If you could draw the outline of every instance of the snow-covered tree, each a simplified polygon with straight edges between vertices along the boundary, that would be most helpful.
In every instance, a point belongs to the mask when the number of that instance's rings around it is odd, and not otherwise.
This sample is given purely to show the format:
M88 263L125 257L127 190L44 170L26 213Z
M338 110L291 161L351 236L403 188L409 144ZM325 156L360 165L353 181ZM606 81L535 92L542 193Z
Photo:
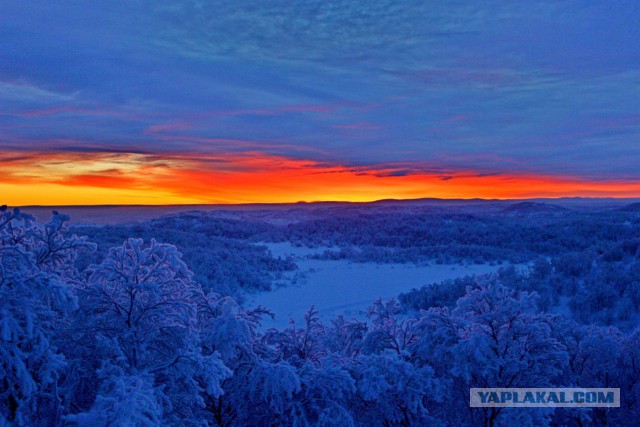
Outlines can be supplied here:
M85 344L89 347L94 360L114 359L116 364L130 377L143 373L153 375L156 387L161 388L165 396L165 417L183 422L198 418L198 412L204 405L201 393L217 396L223 393L220 382L232 374L215 351L203 352L198 324L198 302L202 301L203 295L201 289L191 278L192 274L181 259L181 255L174 246L153 241L146 245L139 239L128 239L122 246L112 249L104 263L93 267L87 286L81 292L81 303L84 315Z
M298 360L308 361L319 363L322 358L328 354L324 344L325 337L327 332L324 326L320 320L318 311L313 306L304 314L304 323L303 327L297 327L295 321L291 320L289 325L285 330L281 331L271 330L267 332L266 338L269 343L273 344L282 358L287 359L294 357Z
M455 309L431 309L423 313L415 331L419 338L412 350L418 358L434 368L439 376L446 377L452 376L453 384L449 390L454 394L453 402L465 402L454 415L461 416L479 416L481 420L476 419L466 420L494 425L504 408L484 408L469 412L466 403L470 387L537 387L552 386L555 379L564 372L569 359L566 349L553 335L552 329L553 317L536 312L536 295L525 292L517 293L503 286L491 286L482 288L469 289L466 295L458 301Z
M300 391L301 384L300 379L295 367L284 361L273 363L259 361L251 370L247 378L247 400L244 404L244 409L240 415L241 424L246 422L258 425L283 424L289 424L295 416L296 407L293 403L293 395ZM251 404L252 408L246 407Z
M18 424L31 424L33 419L45 415L54 422L60 417L62 400L56 389L61 369L65 366L64 358L58 348L65 319L77 306L71 283L80 279L73 263L76 251L83 247L92 248L86 241L75 236L68 238L62 235L64 224L69 218L54 212L53 219L43 227L34 226L34 217L23 214L17 208L10 212L4 205L0 210L0 419Z
M388 349L400 354L417 339L413 331L413 325L416 319L408 318L403 318L399 316L401 309L397 299L391 299L385 302L378 298L368 310L367 315L370 325L363 339L362 350L364 354L378 353Z
M354 408L359 417L359 424L375 426L401 426L424 425L428 424L432 421L426 408L427 401L436 402L441 400L442 394L439 380L435 379L432 368L425 366L418 367L392 349L388 349L380 354L360 355L354 361L350 369L356 381L358 395L354 402Z
M107 362L105 367L99 371L102 380L98 394L90 410L84 413L67 416L66 421L74 423L81 427L153 427L162 424L163 416L163 396L159 389L154 387L154 377L148 373L132 374L126 374L122 368L111 365Z

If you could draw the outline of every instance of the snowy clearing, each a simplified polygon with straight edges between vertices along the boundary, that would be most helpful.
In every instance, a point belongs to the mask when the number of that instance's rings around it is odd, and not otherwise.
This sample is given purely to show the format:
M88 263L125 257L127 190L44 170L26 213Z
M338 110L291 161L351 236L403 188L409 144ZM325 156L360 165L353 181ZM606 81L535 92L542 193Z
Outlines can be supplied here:
M440 265L418 266L411 264L391 264L353 263L348 261L310 260L301 257L319 249L297 248L286 249L286 244L277 244L272 250L275 256L294 255L296 261L305 277L302 283L280 287L270 292L259 293L249 298L249 305L262 305L272 310L276 316L275 320L265 319L262 327L285 327L292 317L297 323L302 321L304 312L313 305L318 309L323 320L327 320L340 314L344 314L348 317L357 317L378 298L386 299L396 297L401 293L427 284L470 275L486 274L497 270L500 266L482 265Z

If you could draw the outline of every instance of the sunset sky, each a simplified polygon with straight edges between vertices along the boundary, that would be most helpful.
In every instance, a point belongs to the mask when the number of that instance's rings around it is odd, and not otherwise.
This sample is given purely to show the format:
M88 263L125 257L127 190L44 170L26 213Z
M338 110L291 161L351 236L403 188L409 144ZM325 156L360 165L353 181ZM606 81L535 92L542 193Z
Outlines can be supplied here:
M365 201L388 198L512 198L573 196L640 197L640 3L636 1L491 1L329 0L141 1L9 1L3 3L0 15L0 204L20 205L290 202L325 200Z

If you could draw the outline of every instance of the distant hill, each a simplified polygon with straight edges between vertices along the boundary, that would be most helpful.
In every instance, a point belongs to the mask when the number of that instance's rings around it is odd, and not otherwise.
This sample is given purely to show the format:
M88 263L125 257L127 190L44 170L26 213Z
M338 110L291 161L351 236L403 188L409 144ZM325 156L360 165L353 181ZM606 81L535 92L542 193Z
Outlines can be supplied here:
M569 209L556 205L544 203L536 202L526 201L514 204L513 204L503 209L503 212L508 213L528 214L539 213L557 213L568 212Z
M71 215L73 224L114 224L144 221L168 215L191 211L218 212L263 213L266 219L271 211L291 211L291 217L300 220L303 213L311 215L322 209L346 208L359 209L365 208L416 209L457 209L472 214L478 209L494 213L501 212L517 214L558 213L565 211L599 211L616 209L617 211L640 212L640 198L615 199L611 198L597 198L566 197L562 198L544 198L509 200L501 199L448 199L430 198L408 199L385 199L372 202L352 202L330 201L290 203L216 204L170 205L128 205L22 206L21 210L37 217L38 222L45 222L50 219L52 210Z
M620 208L616 209L617 211L628 212L640 212L640 202L636 203L634 203L624 206Z

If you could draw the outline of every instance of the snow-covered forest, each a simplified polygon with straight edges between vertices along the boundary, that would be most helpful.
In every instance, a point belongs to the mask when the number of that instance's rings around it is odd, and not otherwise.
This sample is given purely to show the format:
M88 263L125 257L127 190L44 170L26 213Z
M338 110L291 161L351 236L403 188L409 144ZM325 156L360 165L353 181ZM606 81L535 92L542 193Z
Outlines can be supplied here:
M633 425L640 416L640 220L638 205L617 209L571 209L533 203L445 207L384 205L296 207L277 209L180 213L134 223L100 225L75 223L64 213L53 212L48 222L38 222L28 213L3 207L0 213L0 425L85 426L258 426L569 425ZM328 318L311 305L287 326L266 328L263 323L275 314L268 307L251 305L254 296L293 286L304 288L306 272L300 267L307 261L344 263L372 269L374 265L441 266L486 266L485 273L439 280L426 277L395 298L373 300L368 309L357 315L336 314ZM620 387L622 408L559 409L469 408L469 387L547 387ZM274 245L285 243L300 250L298 256L275 254ZM349 287L349 278L334 276L342 287ZM334 286L335 301L344 297Z

